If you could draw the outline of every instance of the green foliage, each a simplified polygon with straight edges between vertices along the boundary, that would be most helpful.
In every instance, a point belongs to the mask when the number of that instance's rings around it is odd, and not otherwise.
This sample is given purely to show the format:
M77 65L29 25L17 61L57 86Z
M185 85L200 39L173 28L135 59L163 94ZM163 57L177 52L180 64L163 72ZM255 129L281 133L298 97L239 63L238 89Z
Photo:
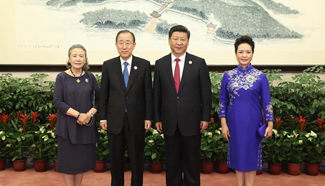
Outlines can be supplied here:
M156 129L150 128L152 129L146 130L145 144L144 151L144 155L147 160L158 162L163 160L165 153L165 149L164 145L165 143L164 139L164 135L159 133Z
M16 78L10 74L1 74L0 77L0 113L6 112L7 113L16 113L17 111L21 111L24 113L30 113L34 111L39 112L41 116L45 116L49 113L55 113L55 107L53 103L53 92L54 82L44 81L43 79L49 75L43 74L33 74L28 78ZM44 121L47 119L43 117L41 120Z
M119 10L103 8L104 9L92 11L83 14L84 17L80 22L90 26L102 27L113 28L119 28L123 29L128 28L137 28L140 26L144 25L149 19L149 17L144 13L137 11Z
M275 129L273 129L273 133L272 137L263 139L263 159L267 161L267 162L278 163L283 163L286 159L286 148L287 148L284 141L285 141L286 135L287 132L283 131L279 131Z
M96 160L105 161L107 157L110 152L109 147L108 136L107 131L106 131L102 129L98 128L99 140L96 144ZM98 125L99 127L99 124Z

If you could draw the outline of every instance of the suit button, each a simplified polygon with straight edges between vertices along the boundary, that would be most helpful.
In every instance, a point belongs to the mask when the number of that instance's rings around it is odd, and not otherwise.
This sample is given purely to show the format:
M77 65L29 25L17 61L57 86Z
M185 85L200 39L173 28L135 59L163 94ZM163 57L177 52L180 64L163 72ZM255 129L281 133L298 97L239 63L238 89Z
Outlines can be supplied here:
M180 99L178 95L177 98L178 101Z

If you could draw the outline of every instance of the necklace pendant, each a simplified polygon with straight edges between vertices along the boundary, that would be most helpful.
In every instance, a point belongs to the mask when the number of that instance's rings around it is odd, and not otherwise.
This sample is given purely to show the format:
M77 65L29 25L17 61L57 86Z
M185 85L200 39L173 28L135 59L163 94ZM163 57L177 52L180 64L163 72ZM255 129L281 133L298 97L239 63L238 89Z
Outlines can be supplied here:
M79 83L80 83L80 79L77 79L76 82Z

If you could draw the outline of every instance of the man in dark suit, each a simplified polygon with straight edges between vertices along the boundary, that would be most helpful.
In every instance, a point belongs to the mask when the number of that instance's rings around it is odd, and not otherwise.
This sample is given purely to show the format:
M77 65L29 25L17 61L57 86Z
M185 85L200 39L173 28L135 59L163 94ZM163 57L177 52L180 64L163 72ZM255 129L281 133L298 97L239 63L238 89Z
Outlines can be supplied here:
M150 67L150 63L146 60L132 55L133 50L136 44L134 34L127 30L121 30L116 37L116 46L120 56L109 60L105 61L102 68L102 73L100 101L100 125L104 130L108 129L111 164L111 186L124 186L124 154L125 146L127 147L132 174L131 183L132 186L141 186L143 183L143 162L144 140L144 132L151 127L152 103L152 83Z
M189 43L190 33L187 28L181 25L178 25L171 28L169 32L169 44L171 49L171 53L157 60L155 64L154 87L153 95L154 111L154 118L156 127L159 132L163 132L165 136L165 142L167 162L166 179L167 186L196 186L200 185L200 151L201 133L207 128L210 118L211 104L211 84L207 67L205 60L201 58L186 52Z

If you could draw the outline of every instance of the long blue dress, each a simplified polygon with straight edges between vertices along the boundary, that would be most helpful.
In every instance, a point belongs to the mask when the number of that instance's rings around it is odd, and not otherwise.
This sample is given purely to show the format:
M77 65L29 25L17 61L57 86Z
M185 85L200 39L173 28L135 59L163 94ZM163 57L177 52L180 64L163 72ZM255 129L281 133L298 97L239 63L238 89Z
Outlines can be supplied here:
M262 146L261 142L262 138L258 136L257 131L259 126L263 124L263 115L265 121L273 121L273 112L268 81L266 75L262 72L250 65L244 69L240 65L234 69L224 73L221 85L219 109L219 118L225 117L226 119L230 134L228 149L228 154L227 165L231 168L240 171L262 170Z

